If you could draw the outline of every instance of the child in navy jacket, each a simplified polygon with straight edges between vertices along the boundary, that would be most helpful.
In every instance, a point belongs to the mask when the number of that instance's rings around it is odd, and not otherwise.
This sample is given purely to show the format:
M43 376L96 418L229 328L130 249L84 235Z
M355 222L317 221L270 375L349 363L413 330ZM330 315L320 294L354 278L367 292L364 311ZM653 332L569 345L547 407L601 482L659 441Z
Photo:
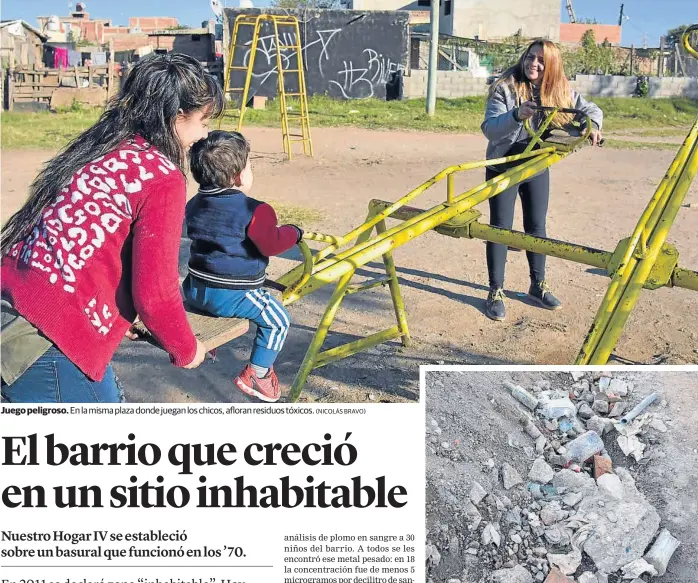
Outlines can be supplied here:
M201 190L187 203L186 216L187 231L191 244L188 275L183 284L186 301L197 309L222 317L246 318L258 326L249 363L234 380L241 391L267 402L276 402L280 396L280 387L272 366L284 344L290 325L289 315L281 303L263 289L269 257L281 254L298 243L304 232L294 225L277 226L277 217L272 206L247 196L253 184L253 175L249 158L250 146L239 132L212 131L205 140L194 143L190 153L191 171Z

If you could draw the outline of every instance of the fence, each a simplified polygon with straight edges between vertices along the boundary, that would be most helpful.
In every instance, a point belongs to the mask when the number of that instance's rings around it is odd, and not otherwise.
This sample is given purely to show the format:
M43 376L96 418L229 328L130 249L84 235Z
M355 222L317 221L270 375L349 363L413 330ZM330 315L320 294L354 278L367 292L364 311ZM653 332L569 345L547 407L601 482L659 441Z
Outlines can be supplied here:
M22 108L37 108L44 109L71 105L73 100L94 106L104 105L109 97L118 91L122 77L128 73L119 65L112 62L106 65L78 66L65 69L54 69L29 65L3 71L0 91L5 109L12 111L15 107ZM223 62L219 61L203 62L204 69L219 80L222 85Z
M64 69L53 69L31 65L6 71L3 76L5 84L3 93L5 109L12 111L15 107L24 107L28 104L40 104L39 107L55 106L55 99L57 90L61 89L64 96L63 101L70 100L65 105L72 104L71 95L93 101L104 102L116 89L118 78L114 71L113 63L106 65L95 65L87 67L75 67ZM85 94L77 95L79 90L88 90ZM97 105L104 103L93 103Z

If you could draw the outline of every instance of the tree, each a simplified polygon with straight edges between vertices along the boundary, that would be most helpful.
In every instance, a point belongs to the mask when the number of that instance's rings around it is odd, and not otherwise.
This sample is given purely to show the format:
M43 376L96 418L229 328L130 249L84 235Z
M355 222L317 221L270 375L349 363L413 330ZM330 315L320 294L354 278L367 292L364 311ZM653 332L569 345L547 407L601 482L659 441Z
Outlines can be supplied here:
M578 73L587 74L617 74L621 72L622 66L619 62L613 48L607 38L599 45L597 44L593 30L589 29L582 36L580 48L572 51L567 51L564 56L565 70L566 74L571 77Z
M673 48L675 44L679 43L684 32L690 25L681 25L677 27L669 30L666 35L666 42L668 47Z

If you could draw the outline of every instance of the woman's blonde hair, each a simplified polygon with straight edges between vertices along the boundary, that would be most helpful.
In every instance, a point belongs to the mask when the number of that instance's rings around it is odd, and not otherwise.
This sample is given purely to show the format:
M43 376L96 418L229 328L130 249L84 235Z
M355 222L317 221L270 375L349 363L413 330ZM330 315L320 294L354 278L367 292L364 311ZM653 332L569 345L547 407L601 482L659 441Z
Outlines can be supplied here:
M517 96L519 103L533 100L533 90L532 85L525 72L525 60L530 51L537 45L543 47L544 65L543 79L540 88L540 95L541 105L549 107L569 108L573 106L571 89L564 70L562 53L556 44L546 39L536 39L530 43L515 65L504 71L497 81L490 87L490 97L503 82L509 84ZM561 127L568 124L572 121L573 115L558 113L550 126Z

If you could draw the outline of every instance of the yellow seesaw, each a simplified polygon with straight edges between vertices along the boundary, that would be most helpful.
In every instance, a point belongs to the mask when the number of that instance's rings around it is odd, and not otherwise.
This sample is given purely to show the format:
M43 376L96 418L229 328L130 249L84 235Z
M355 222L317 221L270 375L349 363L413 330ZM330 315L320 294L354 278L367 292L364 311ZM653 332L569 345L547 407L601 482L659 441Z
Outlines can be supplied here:
M399 337L404 347L410 343L406 312L391 251L432 230L452 237L481 239L605 269L611 278L611 283L574 364L605 364L622 333L626 322L643 288L680 287L698 291L698 272L678 267L678 251L665 240L698 169L698 118L630 236L620 241L613 253L558 240L536 237L515 231L493 227L479 222L481 214L475 206L559 162L586 142L592 127L590 119L586 117L586 131L579 137L559 137L546 130L558 112L585 116L582 112L570 109L540 108L548 115L536 134L525 124L532 140L524 153L495 160L484 160L449 167L395 202L371 201L365 222L341 237L307 232L299 245L304 262L281 277L278 282L287 288L282 293L283 303L288 305L331 283L337 283L291 388L290 400L297 401L312 370ZM321 352L340 305L346 296L385 285L390 289L397 325L348 343ZM455 195L454 178L457 173L512 161L523 161L520 165L459 195ZM427 210L406 206L431 187L444 180L447 185L446 201ZM357 269L382 256L386 275L381 278L355 284L350 283ZM692 32L698 30L698 24L685 30L682 41L688 52L698 59L698 53L689 40ZM313 254L305 241L314 241L326 245ZM385 219L397 219L400 223L388 229Z

